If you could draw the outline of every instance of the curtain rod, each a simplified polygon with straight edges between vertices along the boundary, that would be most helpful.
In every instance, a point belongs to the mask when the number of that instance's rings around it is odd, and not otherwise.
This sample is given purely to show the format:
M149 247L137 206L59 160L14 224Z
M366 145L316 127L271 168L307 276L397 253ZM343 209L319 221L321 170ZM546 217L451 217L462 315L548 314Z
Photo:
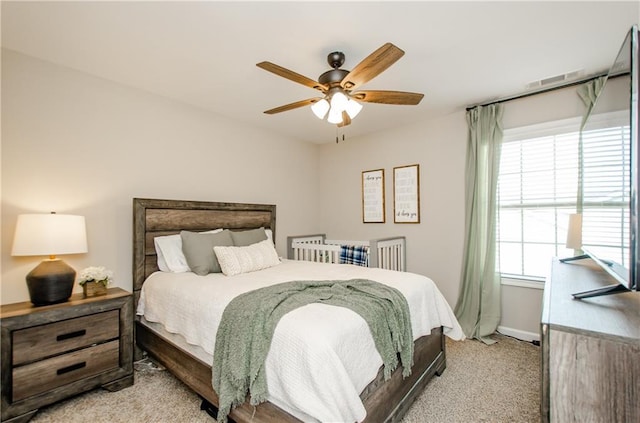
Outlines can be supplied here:
M600 77L607 76L609 73L603 73L601 74L593 75L561 85L551 87L535 91L524 93L502 98L495 100L466 107L466 111L472 110L476 107L480 106L484 107L489 105L501 103L527 97L574 86L594 80ZM621 73L610 75L607 79L611 79L630 74L628 72L621 72Z

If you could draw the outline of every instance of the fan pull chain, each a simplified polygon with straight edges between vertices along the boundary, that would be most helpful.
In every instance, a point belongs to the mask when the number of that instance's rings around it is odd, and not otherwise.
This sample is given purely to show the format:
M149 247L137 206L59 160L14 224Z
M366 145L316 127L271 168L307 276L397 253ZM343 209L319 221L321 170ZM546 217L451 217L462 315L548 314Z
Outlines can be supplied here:
M340 128L336 127L336 144L340 143L339 142L339 129ZM342 140L344 143L345 139L345 135L343 131L342 136Z

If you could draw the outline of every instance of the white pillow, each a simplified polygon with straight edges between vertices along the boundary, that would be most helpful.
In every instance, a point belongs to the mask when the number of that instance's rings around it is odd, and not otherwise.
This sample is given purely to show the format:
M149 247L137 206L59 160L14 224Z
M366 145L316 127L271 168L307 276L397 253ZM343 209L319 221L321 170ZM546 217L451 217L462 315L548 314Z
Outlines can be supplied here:
M265 240L248 246L239 247L231 246L227 247L221 246L214 246L213 248L223 273L228 276L255 271L281 264L273 243L269 238Z
M180 234L173 235L154 237L154 244L157 256L157 263L160 271L178 273L187 272L191 271L182 250L182 242ZM215 230L204 232L205 233L217 233L222 231L224 229L215 229Z

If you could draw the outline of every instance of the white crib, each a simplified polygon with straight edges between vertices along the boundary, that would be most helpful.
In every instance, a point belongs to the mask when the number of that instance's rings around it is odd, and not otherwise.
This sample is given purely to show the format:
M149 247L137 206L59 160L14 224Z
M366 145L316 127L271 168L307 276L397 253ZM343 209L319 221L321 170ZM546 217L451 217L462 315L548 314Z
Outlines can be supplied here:
M287 259L329 263L341 263L340 257L342 246L368 246L368 266L400 271L406 271L406 237L395 237L379 239L375 239L368 241L336 240L327 240L325 234L317 234L313 235L293 236L287 237Z

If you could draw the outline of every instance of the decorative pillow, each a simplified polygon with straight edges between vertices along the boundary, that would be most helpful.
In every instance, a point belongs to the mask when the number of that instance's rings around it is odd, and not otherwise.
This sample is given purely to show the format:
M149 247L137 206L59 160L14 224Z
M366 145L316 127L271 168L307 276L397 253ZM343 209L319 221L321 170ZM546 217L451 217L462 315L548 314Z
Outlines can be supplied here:
M181 231L180 235L182 239L182 249L187 262L192 272L197 274L203 276L209 273L220 273L221 269L213 250L213 246L233 246L233 241L229 230L225 230L215 233L198 233L186 231Z
M185 272L190 270L186 262L186 258L182 252L182 243L180 235L159 236L154 238L154 244L157 257L157 262L159 270L165 272Z
M215 246L213 249L218 260L223 273L228 276L255 271L267 268L280 264L277 253L271 240L266 240L247 246L239 247L235 246L229 247Z
M232 231L231 234L235 246L248 246L259 242L268 239L264 228L257 228L257 229L235 232Z
M171 272L178 273L191 271L182 250L182 240L180 234L176 234L174 235L160 236L154 238L154 244L157 257L157 262L159 270L165 272ZM217 233L222 231L222 229L215 229L215 230L204 232L202 233Z

